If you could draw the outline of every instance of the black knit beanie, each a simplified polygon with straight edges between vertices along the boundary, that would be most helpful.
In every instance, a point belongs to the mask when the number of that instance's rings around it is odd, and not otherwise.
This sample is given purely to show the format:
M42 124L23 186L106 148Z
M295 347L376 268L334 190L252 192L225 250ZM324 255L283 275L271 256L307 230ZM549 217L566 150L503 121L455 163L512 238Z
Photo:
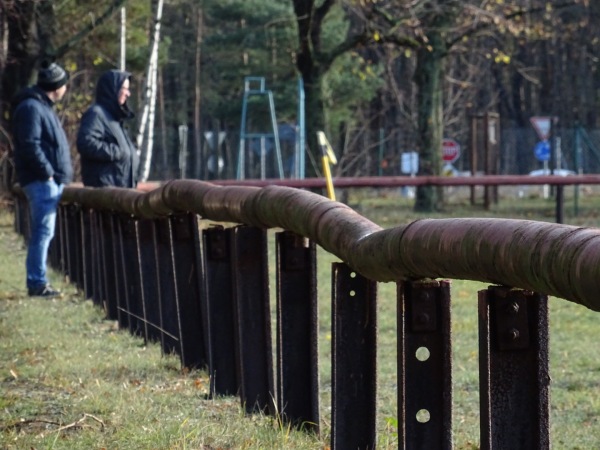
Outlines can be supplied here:
M70 74L57 64L53 63L44 62L38 73L38 77L37 86L46 92L50 92L58 89L67 83Z

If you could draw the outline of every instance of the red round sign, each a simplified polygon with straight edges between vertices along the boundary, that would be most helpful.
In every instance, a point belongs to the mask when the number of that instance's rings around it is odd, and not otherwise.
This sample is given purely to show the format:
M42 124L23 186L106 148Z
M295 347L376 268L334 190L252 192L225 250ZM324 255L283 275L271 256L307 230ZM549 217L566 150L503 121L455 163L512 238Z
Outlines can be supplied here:
M442 142L442 158L444 162L451 163L455 161L459 158L460 154L460 146L454 139L445 138Z

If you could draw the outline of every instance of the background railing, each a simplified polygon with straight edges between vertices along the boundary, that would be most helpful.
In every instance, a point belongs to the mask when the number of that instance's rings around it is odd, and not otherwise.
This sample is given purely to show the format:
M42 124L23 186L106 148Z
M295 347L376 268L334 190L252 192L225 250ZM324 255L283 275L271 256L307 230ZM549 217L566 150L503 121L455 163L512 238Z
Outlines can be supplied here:
M450 278L482 281L493 285L479 293L481 448L549 448L548 294L600 311L599 286L600 233L595 229L512 219L427 219L384 230L345 205L300 189L278 186L257 187L219 186L203 182L178 180L145 192L113 188L99 189L66 187L50 261L123 328L150 341L158 341L165 352L177 352L186 367L208 367L212 395L237 395L248 412L259 410L301 427L320 431L318 357L316 244L342 260L332 265L332 448L376 448L377 282L397 282L398 431L400 448L452 448L452 363ZM275 339L272 335L267 229L278 229L275 241L275 282L276 314ZM27 209L22 197L17 196L15 228L27 237Z

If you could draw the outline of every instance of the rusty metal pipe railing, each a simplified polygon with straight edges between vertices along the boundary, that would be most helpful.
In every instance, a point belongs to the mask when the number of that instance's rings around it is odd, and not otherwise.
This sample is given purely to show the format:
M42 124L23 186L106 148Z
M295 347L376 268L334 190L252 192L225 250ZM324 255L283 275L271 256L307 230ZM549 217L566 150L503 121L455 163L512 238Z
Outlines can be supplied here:
M467 186L471 187L478 186L511 186L544 185L559 186L596 185L600 184L600 174L582 174L565 176L553 175L534 176L524 175L488 175L448 177L444 176L386 176L334 177L333 182L336 188L386 188L410 186ZM210 180L214 184L226 186L246 186L261 187L276 185L308 189L317 188L322 189L326 188L326 180L322 178L288 179L248 179L240 180L230 179ZM147 190L155 189L161 184L157 182L146 182L137 187Z
M145 218L153 218L186 211L199 214L203 219L245 224L262 228L282 228L307 237L344 261L366 278L381 282L428 278L465 279L521 288L559 297L600 312L600 298L596 295L600 288L600 230L533 221L506 219L427 219L385 230L357 213L347 206L310 192L281 186L253 187L221 186L196 180L173 180L148 193L116 188L98 189L67 187L63 195L63 202L80 204L95 209L106 209Z

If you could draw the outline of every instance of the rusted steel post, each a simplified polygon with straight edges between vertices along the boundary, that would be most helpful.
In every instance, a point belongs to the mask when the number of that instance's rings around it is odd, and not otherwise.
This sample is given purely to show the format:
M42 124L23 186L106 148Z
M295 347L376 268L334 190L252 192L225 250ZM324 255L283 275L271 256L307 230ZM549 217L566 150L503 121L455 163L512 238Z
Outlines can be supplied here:
M203 231L206 301L206 321L207 351L210 381L210 389L211 395L237 395L239 391L236 364L238 350L236 345L235 332L235 315L234 311L231 251L232 229L226 230L221 227L213 227Z
M160 340L160 323L158 304L158 278L156 268L155 229L154 221L149 219L141 219L137 221L137 249L139 261L139 289L141 312L143 323L144 336L146 340L153 341Z
M86 261L88 261L89 266L86 270L88 278L88 297L92 300L94 304L97 304L98 284L97 278L98 268L98 252L97 243L99 239L98 220L96 210L90 209L86 219L88 222L87 226L89 235L85 237L90 241L86 245L85 251L87 252Z
M31 231L31 218L28 201L24 198L22 202L23 207L21 211L23 220L23 236L26 243L28 242L30 237Z
M157 253L156 262L157 267L156 271L158 278L158 305L160 318L161 334L161 345L162 351L166 354L176 353L181 356L181 333L179 321L179 314L176 300L175 285L171 239L171 227L169 218L163 218L155 221L156 233L156 249Z
M117 312L117 316L118 324L120 329L130 329L130 320L128 312L129 301L129 297L128 288L129 290L127 271L126 265L130 263L125 258L124 232L123 227L126 219L121 215L115 214L113 220L115 235L115 273ZM89 219L92 225L92 239L96 232L94 226L95 222L94 218L95 214Z
M15 232L20 235L26 240L28 235L27 230L29 213L28 204L24 195L16 195L12 198L14 198L15 211L14 224L13 224Z
M319 426L318 330L318 314L316 268L316 247L314 243L292 232L281 232L276 234L277 306L277 394L278 412L284 420L301 427L318 431Z
M76 246L75 257L75 269L72 274L73 278L73 282L79 290L83 289L84 279L84 275L83 271L84 263L83 239L82 216L84 212L82 207L78 206L73 212L72 220L73 224L72 228L74 233L73 237L73 241Z
M101 295L100 300L107 319L111 318L109 309L108 308L108 287L109 283L107 279L108 266L110 265L110 256L108 253L110 246L110 229L107 218L108 211L98 211L98 225L100 229L99 253L100 263L98 275L101 287L100 289Z
M90 299L92 297L93 287L93 266L94 266L92 238L92 215L94 214L93 210L86 208L82 208L82 212L80 218L80 222L82 237L82 260L83 292L86 299Z
M141 219L136 221L137 237L138 276L139 288L140 321L143 322L143 335L146 340L154 341L158 339L157 336L156 326L159 322L157 309L153 306L159 302L157 300L158 290L155 257L154 238L154 222L150 219Z
M70 205L62 205L57 208L56 224L55 229L55 235L50 244L48 252L48 264L56 270L66 275L68 270L67 265L68 243L66 236L68 225L68 221ZM30 225L28 221L27 232L27 238L29 238L30 229Z
M450 281L420 280L398 283L398 426L399 448L408 450L429 449L452 449L452 385Z
M267 248L266 231L255 227L240 226L233 228L232 255L234 296L237 344L239 351L240 396L242 404L248 413L259 410L267 414L274 414L275 410L270 315Z
M377 337L377 284L361 276L343 263L333 263L332 302L332 337L333 341L332 360L332 425L331 448L335 450L356 449L376 449L376 378L377 372L376 359Z
M121 217L122 244L120 258L124 276L125 303L125 307L123 311L126 315L130 333L137 335L144 335L143 312L141 298L140 262L138 250L138 233L137 220L130 217Z
M99 305L107 314L107 292L106 273L107 269L106 244L110 230L107 226L105 216L108 213L104 210L99 210L97 214L98 240L96 244L97 252L97 281L97 294L95 298L96 304Z
M506 287L494 286L479 292L480 399L481 407L481 450L519 449L550 449L549 420L549 399L548 312L547 296L522 290L511 289Z
M170 242L173 271L172 275L175 283L175 298L178 314L179 328L181 332L181 359L184 367L193 368L204 367L207 363L201 301L202 301L202 260L200 252L200 246L199 225L197 215L192 213L184 213L170 217Z
M99 212L100 225L102 229L100 243L101 247L100 258L101 259L100 272L102 283L102 290L101 288L103 307L108 320L118 320L118 308L116 288L115 269L116 264L115 241L117 237L115 232L113 212L108 211Z
M50 243L48 250L47 261L49 266L66 275L66 268L61 256L67 253L65 247L66 246L65 231L67 226L66 222L68 219L68 213L67 212L70 206L59 205L57 209L56 216L55 234L54 237ZM26 241L28 241L30 234L30 229L28 226L27 231ZM26 201L25 204L28 208L28 204Z
M91 270L92 274L92 299L95 305L101 306L104 298L104 287L102 275L103 259L103 248L101 244L103 239L102 233L104 232L102 224L102 213L99 211L95 211L90 217L91 235L91 250L92 266Z
M564 185L557 185L556 188L556 223L560 224L564 223Z
M56 248L60 246L60 237L62 233L60 232L61 222L62 218L61 217L58 208L57 210L55 230L55 234L49 245L47 255L47 265L57 271L64 273L60 265L60 261L59 257L60 253L60 248Z
M63 216L64 222L58 239L54 243L54 254L53 259L58 265L59 271L61 265L58 261L66 260L66 265L62 267L62 272L68 277L70 281L76 283L78 279L78 266L80 262L80 252L78 234L79 229L78 224L79 206L75 205L68 205Z
M121 325L121 305L124 303L123 298L122 287L124 283L123 278L122 270L120 266L121 243L120 228L120 222L117 214L112 212L108 215L109 221L109 231L111 234L111 247L107 250L111 253L110 264L108 268L107 280L109 284L107 288L107 294L109 303L114 310L112 319L118 321Z

